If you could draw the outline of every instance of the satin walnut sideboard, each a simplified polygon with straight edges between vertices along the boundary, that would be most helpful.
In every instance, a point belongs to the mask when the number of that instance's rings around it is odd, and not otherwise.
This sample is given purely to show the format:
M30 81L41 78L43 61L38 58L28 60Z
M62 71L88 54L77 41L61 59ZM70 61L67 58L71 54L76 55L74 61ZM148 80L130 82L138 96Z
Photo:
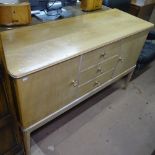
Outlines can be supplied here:
M4 66L9 77L14 99L14 101L20 126L22 130L25 142L25 146L27 154L30 154L30 133L81 102L119 79L127 75L129 80L136 65L136 62L145 42L148 32L154 25L148 22L123 12L116 9L112 9L107 11L84 15L53 22L49 22L41 24L13 30L7 31L1 33L1 50L0 50Z

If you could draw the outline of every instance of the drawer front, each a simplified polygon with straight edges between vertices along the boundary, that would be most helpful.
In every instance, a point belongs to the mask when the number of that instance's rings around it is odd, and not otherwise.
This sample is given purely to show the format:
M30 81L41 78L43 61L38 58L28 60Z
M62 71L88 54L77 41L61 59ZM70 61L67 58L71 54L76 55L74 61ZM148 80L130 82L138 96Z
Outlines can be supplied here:
M113 72L113 70L110 71L99 76L95 79L91 81L86 84L79 86L78 91L78 93L79 97L80 97L86 94L96 88L100 86L106 82L111 79Z
M21 79L17 79L16 84L15 82L16 94L21 118L21 122L23 126L24 127L28 127L33 124L39 121L49 115L55 112L76 99L77 93L76 94L78 83L78 73L79 69L80 57L75 58L62 63L56 65L49 68L36 73L29 76Z
M117 62L119 58L118 56L113 56L115 57L110 58L95 66L80 73L79 83L80 85L89 81L104 73L109 71L115 67Z
M115 55L119 55L121 49L120 42L120 41L117 42L106 46L87 53L82 56L82 62L80 68L81 70L85 70L90 67L99 63Z

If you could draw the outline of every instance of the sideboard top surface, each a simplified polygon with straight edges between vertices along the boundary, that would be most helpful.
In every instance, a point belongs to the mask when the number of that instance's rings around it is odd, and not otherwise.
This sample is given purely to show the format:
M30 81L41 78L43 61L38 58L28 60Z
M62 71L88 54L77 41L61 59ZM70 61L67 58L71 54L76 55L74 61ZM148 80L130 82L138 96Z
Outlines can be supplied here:
M62 20L49 22L41 24L18 29L7 31L1 33L1 39L8 72L12 77L16 78L20 78L41 70L48 67L69 59L80 55L113 42L143 31L151 29L153 26L153 24L123 12L116 9L112 9L107 11L84 15L70 18Z

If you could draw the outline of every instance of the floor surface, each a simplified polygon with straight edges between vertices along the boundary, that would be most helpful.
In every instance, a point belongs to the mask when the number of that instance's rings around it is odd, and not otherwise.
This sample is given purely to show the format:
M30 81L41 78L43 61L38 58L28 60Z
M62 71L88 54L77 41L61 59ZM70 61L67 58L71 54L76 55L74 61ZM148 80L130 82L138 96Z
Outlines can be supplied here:
M155 148L155 62L153 62L147 69L146 71L135 79L131 81L127 89L125 90L121 89L118 83L111 86L102 91L96 95L92 97L78 106L34 133L33 132L32 139L32 146L31 150L33 155L151 155L151 154Z

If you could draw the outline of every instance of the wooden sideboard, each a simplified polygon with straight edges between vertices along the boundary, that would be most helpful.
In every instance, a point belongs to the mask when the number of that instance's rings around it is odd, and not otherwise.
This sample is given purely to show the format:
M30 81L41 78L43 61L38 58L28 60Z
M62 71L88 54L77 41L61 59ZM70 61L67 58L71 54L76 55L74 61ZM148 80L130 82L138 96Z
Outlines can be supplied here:
M27 154L30 154L30 136L31 132L45 124L69 109L73 107L97 92L121 78L127 75L129 80L136 65L136 62L143 46L148 33L151 28L153 28L153 24L142 20L116 9L112 9L107 11L84 15L58 21L46 23L19 29L3 32L1 34L2 48L1 52L3 63L9 76L14 96L15 105L20 126L23 132Z

